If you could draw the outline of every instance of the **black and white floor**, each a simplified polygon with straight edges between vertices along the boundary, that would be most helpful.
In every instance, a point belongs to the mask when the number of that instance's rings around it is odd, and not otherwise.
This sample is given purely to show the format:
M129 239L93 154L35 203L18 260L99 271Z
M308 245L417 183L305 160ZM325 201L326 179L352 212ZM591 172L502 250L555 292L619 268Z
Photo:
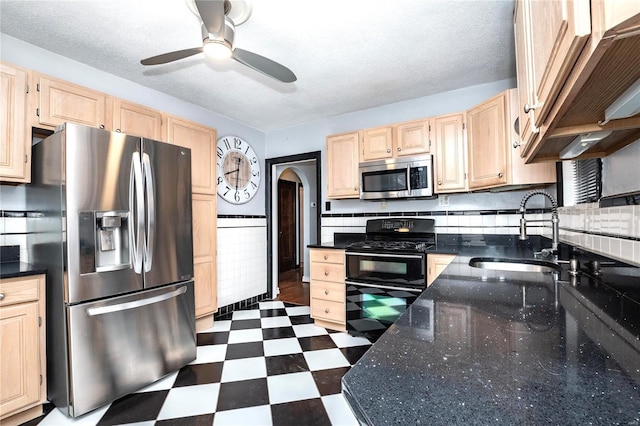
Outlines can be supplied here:
M216 320L213 328L197 334L197 359L189 365L149 386L75 420L67 418L56 408L33 424L58 426L70 424L95 425L238 425L350 425L358 424L341 393L341 378L371 345L367 339L316 327L309 315L309 307L293 305L277 301L268 301L246 310L232 312L229 320Z

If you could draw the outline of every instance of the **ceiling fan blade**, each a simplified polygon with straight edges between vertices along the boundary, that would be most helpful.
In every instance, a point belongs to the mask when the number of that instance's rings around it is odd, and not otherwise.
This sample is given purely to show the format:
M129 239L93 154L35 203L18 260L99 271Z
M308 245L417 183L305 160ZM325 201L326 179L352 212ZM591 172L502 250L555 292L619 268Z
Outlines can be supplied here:
M163 64L171 62L185 58L199 53L203 51L202 46L197 48L193 48L176 51L163 54L155 56L141 60L141 65L156 65Z
M195 0L195 4L202 20L208 32L215 37L224 36L225 24L225 19L224 0Z
M233 50L232 57L237 61L255 70L273 78L286 83L296 82L297 78L291 70L284 66L274 61L252 52L237 48Z

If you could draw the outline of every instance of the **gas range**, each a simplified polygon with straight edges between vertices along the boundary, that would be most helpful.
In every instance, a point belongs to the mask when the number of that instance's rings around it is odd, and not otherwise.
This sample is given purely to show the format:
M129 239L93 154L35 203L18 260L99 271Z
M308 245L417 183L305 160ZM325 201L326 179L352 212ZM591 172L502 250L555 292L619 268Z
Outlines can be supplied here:
M405 218L396 218L394 219L374 219L367 221L366 228L366 240L352 243L347 246L347 252L352 251L362 251L380 253L423 253L434 246L436 242L436 236L433 219Z

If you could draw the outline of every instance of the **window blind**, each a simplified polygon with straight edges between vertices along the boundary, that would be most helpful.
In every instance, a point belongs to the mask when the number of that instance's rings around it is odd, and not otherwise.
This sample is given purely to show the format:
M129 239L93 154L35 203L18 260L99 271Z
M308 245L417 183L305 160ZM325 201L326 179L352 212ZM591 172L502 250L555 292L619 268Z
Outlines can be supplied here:
M564 186L565 201L564 205L567 206L579 204L596 202L601 198L602 192L602 164L601 159L570 160L570 167L564 168L565 173Z

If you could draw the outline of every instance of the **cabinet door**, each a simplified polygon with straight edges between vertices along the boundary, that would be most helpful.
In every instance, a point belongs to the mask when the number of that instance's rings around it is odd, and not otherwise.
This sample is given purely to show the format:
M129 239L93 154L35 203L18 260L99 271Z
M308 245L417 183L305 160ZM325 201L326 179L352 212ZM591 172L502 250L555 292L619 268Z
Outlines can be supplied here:
M464 132L464 114L461 113L444 116L436 117L434 119L435 141L437 154L435 160L436 180L435 193L441 193L463 191L467 191L466 170L466 142Z
M395 151L397 156L428 154L430 151L430 145L429 134L430 124L429 120L419 120L398 124L394 126L394 131L396 146Z
M514 17L514 30L515 40L516 62L517 81L519 104L518 112L519 120L519 143L524 148L527 144L531 143L538 133L538 129L533 126L533 118L535 111L528 107L534 104L531 77L532 73L531 68L531 61L530 42L526 22L529 18L527 4L523 1L518 1L515 6Z
M217 309L217 288L216 265L216 197L211 195L193 194L192 211L194 250L195 313L196 318L214 313Z
M0 106L1 113L0 118L0 181L21 182L30 182L30 173L31 143L26 118L27 111L28 71L5 64L0 64Z
M537 128L541 127L557 96L564 84L591 32L590 5L589 0L556 0L552 1L522 0L529 13L524 15L525 31L529 32L528 38L530 45L533 98L535 110L534 123Z
M487 188L508 184L508 155L506 119L508 111L506 106L507 100L507 91L496 96L467 111L468 162L469 189Z
M358 132L352 132L327 137L326 141L327 147L327 164L326 168L327 184L327 198L359 198L358 145Z
M361 162L381 159L392 158L393 154L392 127L387 126L361 130L361 153L360 160Z
M122 99L111 98L112 107L109 112L112 114L111 129L115 131L160 141L165 140L163 129L163 125L162 114L158 111L139 105L121 100Z
M174 117L170 116L167 119L167 142L189 148L191 149L192 167L192 189L194 193L216 195L216 183L215 179L216 171L216 164L214 159L216 146L216 133L215 129L208 128L201 125Z
M430 286L435 280L446 268L457 255L441 254L431 254L431 253L427 255L427 286Z
M520 155L523 147L512 143L518 141L518 135L515 131L514 127L514 123L518 115L518 96L517 89L510 89L508 92L508 108L510 112L507 127L508 132L507 143L509 152L511 167L511 172L509 180L509 185L524 185L548 183L556 183L556 162L542 162L526 164L524 158Z
M105 128L106 95L86 88L46 76L40 75L38 79L37 89L38 93L37 112L37 122L43 126L55 127L66 122L72 122L98 128Z
M40 341L38 319L38 302L31 302L7 306L0 308L0 353L2 361L0 365L0 417L37 403L40 401L40 382L41 378L40 357Z

